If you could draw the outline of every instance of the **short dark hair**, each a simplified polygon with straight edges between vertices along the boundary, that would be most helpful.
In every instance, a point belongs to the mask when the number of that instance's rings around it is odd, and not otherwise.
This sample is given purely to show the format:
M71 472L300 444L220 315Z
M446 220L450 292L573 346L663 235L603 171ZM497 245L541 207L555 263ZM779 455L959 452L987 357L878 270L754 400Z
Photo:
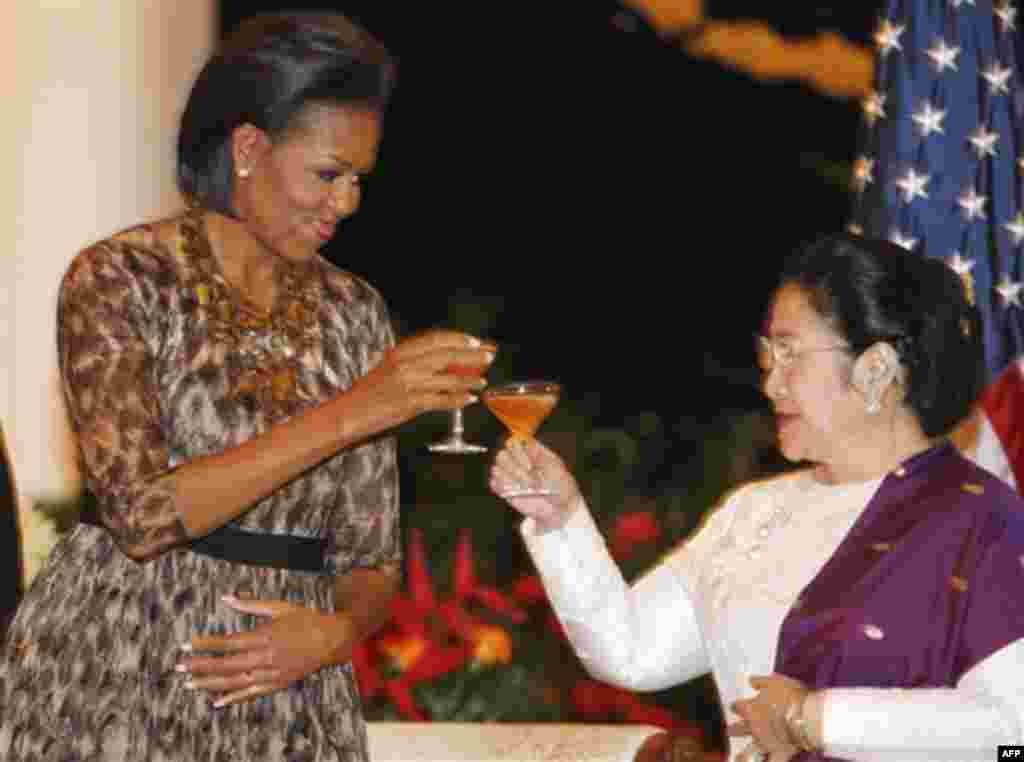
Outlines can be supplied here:
M942 261L913 253L887 241L837 233L820 239L802 248L783 265L778 287L791 284L800 287L817 313L849 344L855 356L880 340L892 344L907 372L905 402L915 414L925 434L930 437L948 434L970 411L982 387L984 375L983 345L979 312L970 301L961 278Z
M188 201L232 216L231 196L234 168L229 144L232 131L247 122L266 132L273 140L295 125L295 120L309 104L328 103L384 112L394 81L396 66L386 49L370 34L341 15L324 13L278 13L256 15L243 21L204 66L192 88L180 124L177 152L177 186Z

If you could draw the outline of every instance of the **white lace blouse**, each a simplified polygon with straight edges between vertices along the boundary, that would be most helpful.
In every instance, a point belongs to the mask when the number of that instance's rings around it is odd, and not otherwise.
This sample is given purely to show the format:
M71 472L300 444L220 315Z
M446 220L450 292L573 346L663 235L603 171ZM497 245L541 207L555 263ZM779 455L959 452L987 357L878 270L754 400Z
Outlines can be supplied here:
M585 505L581 504L562 529L539 533L531 519L524 520L521 531L560 621L585 666L598 679L638 691L663 689L711 671L717 684L727 722L738 720L728 707L734 700L754 695L748 678L772 673L781 622L804 588L832 555L882 481L829 486L816 481L807 470L747 485L730 495L691 538L630 587L625 583ZM1020 639L987 658L964 675L955 689L829 689L825 692L824 731L827 755L858 761L901 762L995 759L997 744L1021 743L1024 732L1024 641ZM735 738L730 749L731 761L750 741ZM868 638L883 638L883 632L864 632ZM907 626L922 627L928 623L907 622Z

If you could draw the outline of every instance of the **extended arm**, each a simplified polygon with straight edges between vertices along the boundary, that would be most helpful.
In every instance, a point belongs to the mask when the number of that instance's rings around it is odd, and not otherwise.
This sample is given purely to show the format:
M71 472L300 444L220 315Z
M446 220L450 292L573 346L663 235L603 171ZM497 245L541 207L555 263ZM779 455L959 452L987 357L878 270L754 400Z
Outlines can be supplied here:
M415 339L387 352L375 368L342 394L239 445L171 468L172 456L164 434L151 362L162 341L162 315L166 308L150 276L161 266L151 254L126 247L102 243L72 265L61 289L58 320L60 362L70 414L81 445L87 483L98 499L102 520L125 553L139 560L152 558L176 544L207 533L242 514L258 501L337 451L359 444L423 412L466 404L476 380L458 378L441 372L450 361L485 367L491 355L460 334L437 333Z
M596 678L634 690L658 690L710 671L710 664L689 594L680 577L689 545L631 586L627 586L584 502L575 481L558 456L535 440L513 441L496 457L490 481L493 490L526 518L521 531L555 611L581 661ZM552 494L547 497L516 496L525 488L543 488Z
M538 533L531 519L525 520L522 531L528 549L538 569L553 606L573 646L588 671L598 679L633 690L650 691L666 688L710 671L710 665L691 601L672 564L664 561L630 587L622 577L585 505L581 505L562 528Z

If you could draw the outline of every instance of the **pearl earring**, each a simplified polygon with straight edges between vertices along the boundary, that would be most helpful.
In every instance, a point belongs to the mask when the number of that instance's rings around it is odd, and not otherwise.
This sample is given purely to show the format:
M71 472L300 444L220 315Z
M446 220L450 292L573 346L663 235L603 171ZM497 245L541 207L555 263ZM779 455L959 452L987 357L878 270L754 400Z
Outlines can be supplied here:
M237 170L238 177L244 179L249 177L250 173L250 168L242 167Z

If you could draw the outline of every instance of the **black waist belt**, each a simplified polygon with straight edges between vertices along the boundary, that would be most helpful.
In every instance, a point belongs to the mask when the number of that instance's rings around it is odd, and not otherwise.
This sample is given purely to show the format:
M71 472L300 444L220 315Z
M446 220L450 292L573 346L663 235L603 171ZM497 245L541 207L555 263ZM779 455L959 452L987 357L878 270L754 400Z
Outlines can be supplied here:
M195 539L182 546L194 552L233 563L264 567L321 573L325 571L325 553L327 544L326 539L289 535L258 533L240 529L230 525L226 525L200 538ZM93 506L87 506L81 511L79 519L83 523L104 529Z

